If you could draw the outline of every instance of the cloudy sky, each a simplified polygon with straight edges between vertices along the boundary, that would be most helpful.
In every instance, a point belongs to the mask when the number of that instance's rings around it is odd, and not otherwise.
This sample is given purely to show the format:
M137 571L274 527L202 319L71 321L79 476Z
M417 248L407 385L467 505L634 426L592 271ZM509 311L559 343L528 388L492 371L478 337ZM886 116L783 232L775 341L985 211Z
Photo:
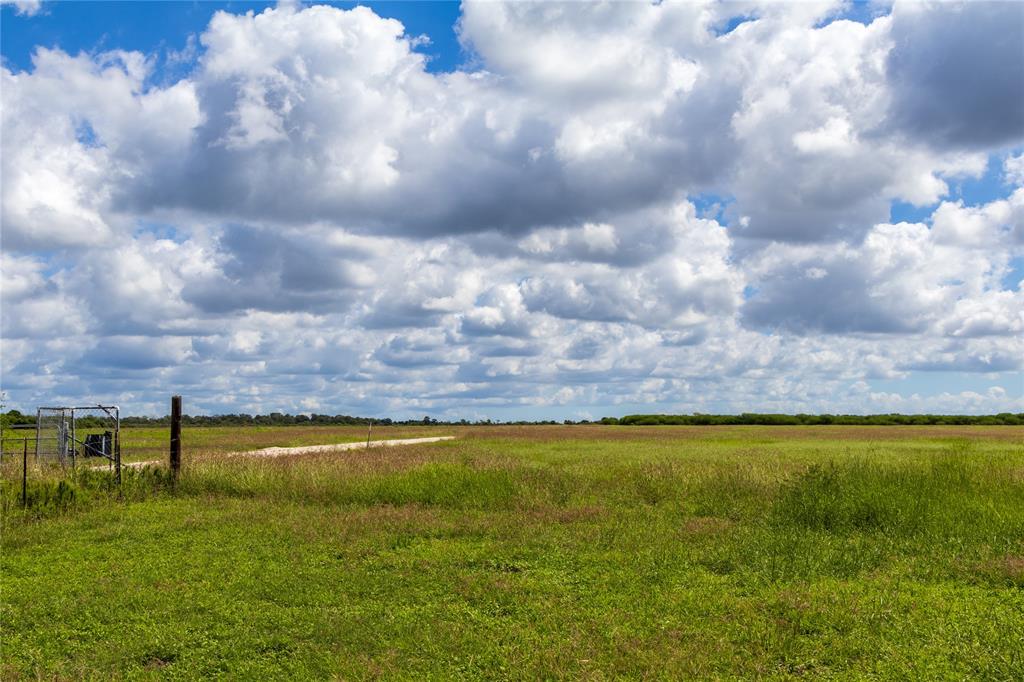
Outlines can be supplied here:
M459 4L4 3L2 9L2 386L11 407L102 399L135 414L163 414L171 392L184 394L188 413L289 411L442 418L586 418L637 412L1024 412L1024 3L685 3Z

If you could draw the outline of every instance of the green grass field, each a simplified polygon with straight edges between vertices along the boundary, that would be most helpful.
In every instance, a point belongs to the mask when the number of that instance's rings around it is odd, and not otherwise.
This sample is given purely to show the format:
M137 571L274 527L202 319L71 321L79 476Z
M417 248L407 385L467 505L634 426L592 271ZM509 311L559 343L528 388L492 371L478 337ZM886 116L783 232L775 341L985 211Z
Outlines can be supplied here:
M186 431L186 467L175 488L160 471L127 472L121 491L113 490L104 472L83 471L64 484L35 472L29 510L20 509L18 471L6 463L2 491L2 679L239 678L247 679L658 678L1024 679L1024 428L1013 427L573 427L448 428L459 439L437 444L277 459L223 458L217 451L251 449L253 434L243 430L210 446L201 430ZM266 445L338 441L348 430L286 428ZM421 429L386 438L435 434Z

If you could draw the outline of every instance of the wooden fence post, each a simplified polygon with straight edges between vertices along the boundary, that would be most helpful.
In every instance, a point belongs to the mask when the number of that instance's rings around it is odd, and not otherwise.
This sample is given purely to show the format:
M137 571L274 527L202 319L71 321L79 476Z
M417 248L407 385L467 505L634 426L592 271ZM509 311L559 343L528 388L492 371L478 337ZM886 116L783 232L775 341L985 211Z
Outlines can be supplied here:
M172 396L171 401L170 461L170 466L173 477L176 481L180 470L181 458L181 396Z

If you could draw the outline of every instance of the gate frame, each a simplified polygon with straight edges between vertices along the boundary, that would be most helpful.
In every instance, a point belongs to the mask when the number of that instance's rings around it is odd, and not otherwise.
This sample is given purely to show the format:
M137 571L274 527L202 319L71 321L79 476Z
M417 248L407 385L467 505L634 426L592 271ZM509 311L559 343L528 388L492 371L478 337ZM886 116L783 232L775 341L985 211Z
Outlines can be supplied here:
M70 441L72 445L70 455L72 467L76 466L76 446L85 444L77 440L76 423L76 411L92 411L101 410L109 417L114 419L114 428L112 448L113 451L110 456L103 455L114 465L117 484L121 484L121 476L120 421L120 411L117 405L98 405L68 406L42 406L37 408L35 457L39 461L43 411L58 412L63 416L70 416ZM58 458L63 466L67 453L58 453Z

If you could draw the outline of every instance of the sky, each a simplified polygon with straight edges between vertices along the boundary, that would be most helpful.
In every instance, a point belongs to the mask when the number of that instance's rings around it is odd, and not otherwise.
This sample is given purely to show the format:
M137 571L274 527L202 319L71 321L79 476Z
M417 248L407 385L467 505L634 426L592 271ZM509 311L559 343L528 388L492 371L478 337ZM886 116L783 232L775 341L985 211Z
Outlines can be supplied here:
M648 2L498 3L3 2L0 8L1 178L0 386L7 406L29 411L42 404L115 403L127 414L166 414L170 394L182 394L188 414L291 412L448 419L587 419L641 412L1024 413L1024 4L1012 2L874 3Z

